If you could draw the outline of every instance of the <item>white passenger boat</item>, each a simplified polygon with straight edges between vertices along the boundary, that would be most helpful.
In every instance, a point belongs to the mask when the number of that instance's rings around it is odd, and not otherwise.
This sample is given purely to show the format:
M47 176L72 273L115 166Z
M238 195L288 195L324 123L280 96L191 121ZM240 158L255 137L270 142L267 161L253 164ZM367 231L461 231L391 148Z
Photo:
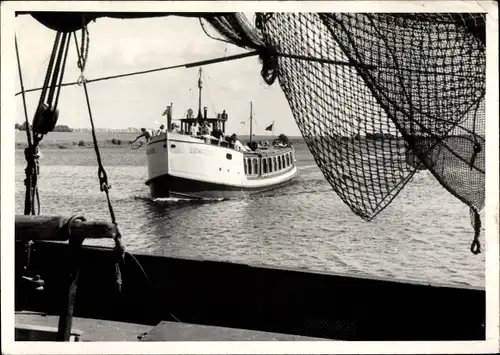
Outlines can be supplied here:
M198 84L200 95L198 116L194 118L190 109L186 117L179 120L181 129L170 129L165 133L153 136L147 144L148 184L152 198L169 197L208 198L229 198L274 189L290 182L299 173L295 164L295 152L291 144L276 143L268 147L259 145L253 140L252 130L250 130L250 141L248 145L238 144L227 137L219 138L212 134L218 125L224 132L228 116L224 111L213 118L207 118L207 109L201 110L201 92L202 86L201 69ZM201 123L210 134L201 134L193 131L193 127ZM168 118L167 127L172 128L171 114Z

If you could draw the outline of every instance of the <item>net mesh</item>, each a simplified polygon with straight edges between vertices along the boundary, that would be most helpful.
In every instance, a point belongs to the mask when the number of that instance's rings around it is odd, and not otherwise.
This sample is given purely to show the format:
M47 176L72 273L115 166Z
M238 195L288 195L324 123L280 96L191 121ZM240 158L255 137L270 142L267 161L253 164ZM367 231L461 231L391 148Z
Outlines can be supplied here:
M415 173L421 170L429 170L442 186L472 209L476 248L480 225L478 213L484 207L485 189L484 143L485 139L485 14L379 14L353 13L258 13L256 17L256 28L263 42L248 34L248 25L242 26L242 19L214 18L208 21L225 39L241 46L262 48L263 77L270 84L277 79L287 99L296 122L317 164L332 187L353 212L369 221L387 207Z

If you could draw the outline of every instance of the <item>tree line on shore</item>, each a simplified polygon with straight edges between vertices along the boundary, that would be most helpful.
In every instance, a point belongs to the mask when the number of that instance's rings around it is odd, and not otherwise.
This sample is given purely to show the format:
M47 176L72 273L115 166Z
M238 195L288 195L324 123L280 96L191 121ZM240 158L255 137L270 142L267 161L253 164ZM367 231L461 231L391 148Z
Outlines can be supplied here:
M72 129L66 125L56 125L53 130L55 132L73 132L73 129ZM21 124L17 123L15 125L15 129L21 131L26 131L26 122L25 122ZM34 128L32 126L32 125L30 125L30 129Z

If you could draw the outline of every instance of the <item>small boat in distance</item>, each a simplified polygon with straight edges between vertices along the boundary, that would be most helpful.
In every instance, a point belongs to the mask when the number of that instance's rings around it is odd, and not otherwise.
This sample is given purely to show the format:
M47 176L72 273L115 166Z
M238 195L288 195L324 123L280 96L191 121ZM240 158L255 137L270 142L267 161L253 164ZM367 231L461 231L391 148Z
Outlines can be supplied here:
M198 84L199 92L199 109L197 118L193 117L193 110L188 110L185 118L180 119L180 128L172 123L172 105L166 109L168 131L151 137L147 145L148 179L145 184L149 186L151 198L179 197L184 198L204 198L213 199L237 197L246 194L268 191L289 183L299 173L295 163L295 151L289 142L276 140L270 145L261 145L253 140L252 127L252 106L250 102L250 140L246 146L240 143L234 135L230 137L222 134L225 130L228 116L225 111L212 118L207 117L207 107L202 111L201 98L202 82L201 78L202 71L200 67Z

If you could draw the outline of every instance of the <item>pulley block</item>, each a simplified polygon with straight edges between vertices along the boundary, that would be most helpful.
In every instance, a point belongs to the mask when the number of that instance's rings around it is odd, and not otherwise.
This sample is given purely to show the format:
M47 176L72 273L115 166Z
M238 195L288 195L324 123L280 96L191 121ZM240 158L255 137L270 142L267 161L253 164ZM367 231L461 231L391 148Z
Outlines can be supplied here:
M51 107L44 103L42 103L38 108L35 115L33 122L33 129L36 134L44 135L52 131L55 127L57 123L59 114L59 110L57 108Z

